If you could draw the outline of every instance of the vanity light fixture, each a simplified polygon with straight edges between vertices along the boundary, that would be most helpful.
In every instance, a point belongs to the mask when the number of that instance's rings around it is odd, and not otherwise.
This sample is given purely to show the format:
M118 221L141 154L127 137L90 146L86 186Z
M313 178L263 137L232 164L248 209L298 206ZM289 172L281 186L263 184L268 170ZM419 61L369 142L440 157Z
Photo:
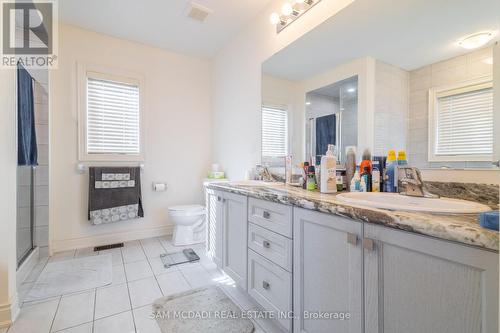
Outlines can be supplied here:
M492 40L494 36L493 32L489 31L484 31L482 32L476 33L468 36L459 41L458 43L462 48L467 49L475 49L485 45Z
M322 0L292 0L294 1L287 0L283 5L281 9L281 15L275 12L270 15L270 21L272 25L276 25L277 33L281 32L285 28L321 1Z

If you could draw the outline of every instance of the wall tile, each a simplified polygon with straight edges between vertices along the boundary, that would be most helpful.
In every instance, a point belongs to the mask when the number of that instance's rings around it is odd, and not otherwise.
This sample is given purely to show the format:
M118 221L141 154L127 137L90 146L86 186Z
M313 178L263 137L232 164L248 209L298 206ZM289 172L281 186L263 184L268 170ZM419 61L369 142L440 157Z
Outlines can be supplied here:
M49 224L49 206L38 206L36 207L35 208L35 222L36 226L48 226Z
M38 226L36 227L35 228L35 245L40 246L48 246L48 227L46 226Z
M35 181L36 185L49 185L49 170L48 166L38 166L35 170Z
M49 157L48 148L49 148L48 144L38 144L38 162L40 166L44 165L48 165L49 161Z
M48 112L48 106L49 105L45 104L36 103L35 105L34 103L35 119L35 124L48 124L49 113Z
M47 206L49 203L49 193L48 186L35 186L35 202L37 206Z

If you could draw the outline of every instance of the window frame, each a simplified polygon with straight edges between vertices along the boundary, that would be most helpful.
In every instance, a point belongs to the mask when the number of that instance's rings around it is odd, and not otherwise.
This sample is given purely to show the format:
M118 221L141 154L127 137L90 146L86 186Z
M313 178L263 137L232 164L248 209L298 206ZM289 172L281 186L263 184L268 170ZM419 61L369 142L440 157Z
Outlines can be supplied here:
M492 161L494 154L454 155L435 155L435 149L437 141L438 124L437 120L438 106L438 98L463 93L489 88L493 88L493 80L492 76L484 76L479 78L462 82L457 84L438 87L434 87L429 90L428 97L428 162L471 162Z
M261 120L260 143L261 149L261 164L265 165L274 166L281 166L285 164L285 157L290 155L291 143L290 137L291 138L290 110L289 106L282 104L273 103L269 102L264 102L261 106L260 112ZM263 136L262 138L263 124L262 113L264 108L283 110L286 114L286 124L287 128L286 135L286 153L284 157L265 156L263 153Z
M77 78L78 120L78 141L79 161L125 162L144 161L145 157L144 149L145 147L145 129L144 89L145 87L143 75L105 66L77 63ZM89 76L93 78L111 81L122 82L128 84L137 84L139 88L139 154L122 154L118 153L108 154L87 153L87 79Z

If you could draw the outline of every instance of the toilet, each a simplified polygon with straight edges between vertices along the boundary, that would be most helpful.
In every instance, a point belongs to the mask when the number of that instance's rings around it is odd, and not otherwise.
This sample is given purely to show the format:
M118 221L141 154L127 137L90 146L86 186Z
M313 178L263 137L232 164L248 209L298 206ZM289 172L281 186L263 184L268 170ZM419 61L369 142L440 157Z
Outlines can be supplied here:
M183 246L201 243L205 241L205 207L200 205L181 205L168 208L170 219L175 226L172 240L174 246Z

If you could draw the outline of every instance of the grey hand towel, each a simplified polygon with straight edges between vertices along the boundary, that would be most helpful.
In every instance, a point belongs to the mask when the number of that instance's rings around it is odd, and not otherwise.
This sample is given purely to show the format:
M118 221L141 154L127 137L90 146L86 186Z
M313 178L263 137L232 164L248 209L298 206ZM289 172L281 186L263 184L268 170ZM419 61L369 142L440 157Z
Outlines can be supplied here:
M139 218L144 216L141 192L140 167L89 167L89 188L88 211L88 219L93 224L99 224L115 222Z

